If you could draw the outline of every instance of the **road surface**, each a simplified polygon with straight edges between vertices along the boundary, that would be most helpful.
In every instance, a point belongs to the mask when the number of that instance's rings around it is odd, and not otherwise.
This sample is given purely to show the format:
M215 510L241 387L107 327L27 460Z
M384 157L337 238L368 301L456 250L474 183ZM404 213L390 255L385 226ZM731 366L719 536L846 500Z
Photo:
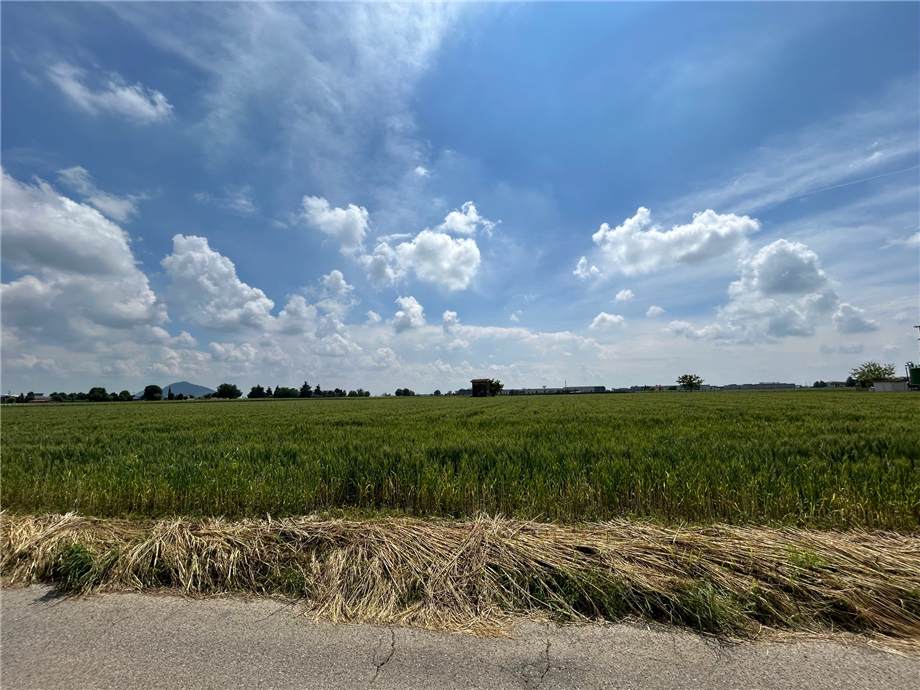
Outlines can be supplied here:
M5 690L24 688L322 688L662 688L920 688L920 659L893 655L858 644L820 641L720 645L686 632L635 625L557 626L525 622L516 627L512 639L488 639L399 628L318 623L275 601L220 598L192 600L163 595L109 594L77 599L58 598L42 587L0 591L0 685Z

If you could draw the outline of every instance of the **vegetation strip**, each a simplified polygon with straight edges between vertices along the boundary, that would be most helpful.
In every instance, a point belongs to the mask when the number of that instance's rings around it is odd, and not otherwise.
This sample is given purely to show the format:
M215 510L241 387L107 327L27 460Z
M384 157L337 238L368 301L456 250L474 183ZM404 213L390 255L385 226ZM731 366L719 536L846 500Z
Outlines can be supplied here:
M829 392L531 396L481 399L432 398L309 400L175 404L157 403L14 406L3 409L3 461L0 465L0 505L21 513L77 512L108 517L225 516L234 518L301 515L342 509L377 515L382 512L463 519L482 513L558 522L603 520L627 516L682 523L780 524L825 529L870 528L917 532L920 524L920 395Z
M815 633L860 632L901 645L920 646L920 536L862 531L825 531L722 526L679 528L623 521L570 526L482 517L466 522L433 521L399 518L359 521L300 518L230 521L218 518L149 520L94 519L74 514L34 516L1 513L0 518L0 573L10 583L49 582L64 592L169 588L192 594L255 593L297 600L305 609L326 618L478 632L498 631L512 614L550 615L561 620L603 619L613 621L636 615L723 636L751 637L767 628Z

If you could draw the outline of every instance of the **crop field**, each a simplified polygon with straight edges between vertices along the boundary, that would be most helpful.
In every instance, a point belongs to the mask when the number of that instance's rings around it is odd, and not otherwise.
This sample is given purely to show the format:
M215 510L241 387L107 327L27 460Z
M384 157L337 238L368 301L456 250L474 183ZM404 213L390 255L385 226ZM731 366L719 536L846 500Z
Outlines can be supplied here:
M805 391L768 393L664 393L471 399L437 398L90 404L5 407L2 411L2 506L13 513L73 512L103 517L225 516L231 518L324 514L470 518L482 513L562 523L640 517L663 523L787 525L828 528L869 527L916 533L920 524L920 395Z

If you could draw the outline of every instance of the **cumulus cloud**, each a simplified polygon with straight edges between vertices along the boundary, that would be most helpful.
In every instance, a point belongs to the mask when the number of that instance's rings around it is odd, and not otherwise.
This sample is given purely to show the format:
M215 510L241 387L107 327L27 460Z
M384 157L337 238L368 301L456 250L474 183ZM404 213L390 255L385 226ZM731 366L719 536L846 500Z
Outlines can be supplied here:
M343 253L348 254L359 251L362 247L369 223L369 215L366 209L351 203L345 208L332 207L324 197L304 196L302 202L302 217L307 225L337 240Z
M414 168L414 174L419 177L425 178L430 176L430 171L423 166L419 165Z
M322 277L322 283L327 292L331 295L338 297L345 297L353 291L353 286L347 283L342 272L338 270L334 270Z
M8 328L61 339L104 334L105 329L122 329L160 323L166 320L166 311L150 287L146 275L138 269L126 232L93 208L60 195L48 183L25 184L2 172L2 240L4 261L25 275L3 286L3 320Z
M395 329L398 332L420 327L425 325L424 309L420 303L412 296L398 297L395 302L400 308L394 315L392 322Z
M442 223L435 229L445 232L470 236L481 230L487 235L491 233L497 223L490 220L480 215L473 201L466 201L459 210L453 210L449 212Z
M371 255L362 255L361 260L371 281L379 285L391 285L412 272L419 280L441 286L451 291L466 289L476 275L481 260L480 252L475 240L468 238L454 238L447 234L426 229L422 231L411 240L392 247L388 242L379 242Z
M865 318L862 310L847 303L842 303L821 266L817 254L802 243L780 239L765 246L741 263L740 277L729 286L729 301L719 309L713 323L698 328L685 321L672 321L668 327L671 332L690 338L749 343L795 336L811 336L819 324L832 320L839 332L864 332L878 328L876 323Z
M106 112L122 116L139 123L161 122L170 119L173 114L173 107L164 94L157 90L148 88L139 83L129 85L119 74L93 75L85 70L61 61L48 68L48 77L72 103L88 113L95 114Z
M59 180L82 196L88 203L109 218L117 222L125 222L137 213L136 202L144 197L140 195L131 195L122 197L111 194L100 189L96 186L89 172L80 165L58 171Z
M382 318L378 312L371 310L366 311L366 323L370 325L380 323Z
M875 331L879 329L879 324L875 321L866 317L864 310L849 303L841 302L833 316L833 320L836 330L842 333L859 333Z
M665 310L661 307L657 305L651 305L646 312L646 317L651 318L656 318L664 314Z
M615 297L616 301L623 302L628 302L634 299L635 295L631 289L623 289L618 291Z
M265 328L270 321L274 303L259 289L246 284L238 278L234 263L228 258L211 248L206 237L180 235L173 236L173 252L160 262L170 279L170 301L178 307L189 321L205 327L224 330L233 330L246 327L253 328Z
M712 210L695 213L690 223L662 229L653 224L650 210L641 206L634 215L613 229L605 222L592 236L607 270L627 275L648 273L674 265L700 263L736 250L743 246L746 237L760 229L759 221L748 217L731 214L719 214ZM575 274L581 276L577 267ZM587 259L583 265L587 270Z
M442 323L443 329L447 332L451 331L453 327L459 323L459 318L456 311L448 310L443 312L442 319Z
M574 275L581 280L586 280L598 277L602 274L600 270L597 266L589 263L587 257L582 256L578 261L572 275Z
M594 330L605 330L623 325L625 321L624 317L620 315L607 313L602 311L594 318L589 326L589 329Z

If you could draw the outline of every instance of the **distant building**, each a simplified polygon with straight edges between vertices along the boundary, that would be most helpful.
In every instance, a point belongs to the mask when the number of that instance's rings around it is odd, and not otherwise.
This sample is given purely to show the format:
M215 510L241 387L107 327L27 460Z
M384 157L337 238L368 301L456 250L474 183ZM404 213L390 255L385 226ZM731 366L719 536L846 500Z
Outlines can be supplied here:
M876 381L873 383L872 390L878 392L907 392L909 389L907 379L902 380L884 381Z
M487 397L490 393L490 386L491 380L486 378L471 379L472 391L472 397Z

